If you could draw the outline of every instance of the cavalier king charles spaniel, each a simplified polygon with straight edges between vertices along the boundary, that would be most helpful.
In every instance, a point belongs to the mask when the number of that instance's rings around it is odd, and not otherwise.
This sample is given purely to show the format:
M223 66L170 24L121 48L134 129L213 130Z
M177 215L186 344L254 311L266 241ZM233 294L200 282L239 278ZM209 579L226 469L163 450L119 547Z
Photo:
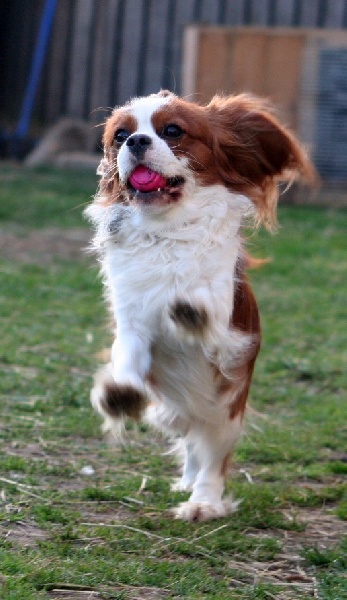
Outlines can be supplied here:
M100 258L102 274L115 325L115 334L110 363L97 373L91 395L91 403L105 419L105 429L119 432L126 418L144 419L179 440L184 456L182 476L173 486L173 490L190 491L190 498L174 509L175 518L191 521L203 521L224 516L235 509L236 503L223 496L228 461L235 443L240 434L255 361L260 347L260 324L257 305L245 272L251 260L245 251L242 236L242 224L251 217L254 225L263 223L270 228L275 225L279 183L301 178L309 181L314 179L314 170L303 148L288 129L282 126L264 100L245 94L226 97L216 96L205 106L189 102L166 90L146 97L136 98L116 109L107 120L104 133L104 156L97 172L101 178L98 193L85 213L95 227L94 246Z

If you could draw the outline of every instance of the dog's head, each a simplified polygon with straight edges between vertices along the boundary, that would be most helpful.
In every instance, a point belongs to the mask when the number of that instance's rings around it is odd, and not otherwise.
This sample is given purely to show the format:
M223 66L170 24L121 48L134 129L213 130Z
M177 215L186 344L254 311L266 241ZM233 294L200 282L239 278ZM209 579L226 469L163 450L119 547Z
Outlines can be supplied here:
M245 195L253 202L259 220L271 226L275 221L279 182L289 182L300 177L310 181L314 180L315 172L303 148L288 129L282 126L266 103L261 99L248 95L239 95L227 97L215 96L208 105L202 106L188 102L167 91L163 91L143 98L136 98L124 106L116 109L106 123L103 141L105 154L98 171L101 176L101 198L104 203L124 203L133 204L150 214L167 213L174 207L184 206L187 202L194 202L194 190L220 184L232 192Z

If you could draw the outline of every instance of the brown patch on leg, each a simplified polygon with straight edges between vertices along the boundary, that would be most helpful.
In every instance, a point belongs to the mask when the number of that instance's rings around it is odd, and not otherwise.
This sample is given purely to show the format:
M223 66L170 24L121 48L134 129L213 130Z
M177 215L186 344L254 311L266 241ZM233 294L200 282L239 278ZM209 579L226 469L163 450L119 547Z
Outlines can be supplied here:
M101 401L101 405L104 411L112 417L116 418L120 418L127 416L133 419L139 420L147 405L147 401L145 395L140 391L130 385L119 385L106 383L104 390L104 395Z
M196 307L187 302L177 300L171 308L169 315L172 320L180 325L190 332L193 333L202 333L208 323L208 316L205 309Z
M261 332L260 321L257 304L249 284L245 275L242 271L242 263L237 269L237 285L235 291L233 312L230 321L230 329L235 329L247 335L253 336L254 342L245 355L244 362L233 369L231 378L227 378L215 365L211 366L215 369L215 382L218 395L230 394L232 400L229 407L229 417L232 421L237 415L243 416L245 409L255 363L260 347Z
M235 291L234 304L234 308L231 325L243 332L254 336L255 342L245 363L239 367L236 373L236 379L243 384L237 397L230 407L230 420L239 414L243 415L245 410L248 395L256 359L260 348L261 332L260 318L256 301L249 283L244 273L240 272L237 277L239 281Z

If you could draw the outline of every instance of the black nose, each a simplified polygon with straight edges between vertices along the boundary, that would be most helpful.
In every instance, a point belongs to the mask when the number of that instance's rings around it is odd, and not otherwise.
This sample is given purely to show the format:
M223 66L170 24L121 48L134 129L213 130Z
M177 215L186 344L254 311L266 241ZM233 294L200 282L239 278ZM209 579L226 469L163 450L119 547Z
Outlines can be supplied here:
M142 134L133 134L127 139L126 144L128 146L131 153L138 158L143 157L146 151L152 143L152 139L148 135Z

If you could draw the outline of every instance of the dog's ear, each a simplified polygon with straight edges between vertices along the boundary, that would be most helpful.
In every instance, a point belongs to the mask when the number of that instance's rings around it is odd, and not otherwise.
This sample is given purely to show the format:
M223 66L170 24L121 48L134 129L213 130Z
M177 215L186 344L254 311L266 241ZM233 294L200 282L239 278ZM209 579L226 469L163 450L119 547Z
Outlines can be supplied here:
M101 160L97 168L96 174L100 176L101 180L104 180L108 178L109 174L109 161L105 155L104 156Z
M99 196L103 198L103 202L109 203L115 201L118 191L119 184L117 174L116 157L117 159L116 151L113 144L114 132L112 117L110 117L106 122L103 137L103 144L104 154L97 168L97 173L100 177L99 188Z
M103 198L103 203L108 203L112 202L112 198L114 194L115 187L118 187L118 182L115 177L114 170L112 167L112 161L107 156L106 151L104 156L98 165L96 173L100 176L99 187L99 196Z
M316 180L315 170L306 153L293 134L280 123L264 100L250 95L241 94L236 96L224 97L215 96L206 108L214 136L214 153L219 173L225 184L230 190L240 192L248 196L253 202L256 208L258 220L270 228L276 224L276 209L278 197L278 182L290 182L301 178L311 184Z

